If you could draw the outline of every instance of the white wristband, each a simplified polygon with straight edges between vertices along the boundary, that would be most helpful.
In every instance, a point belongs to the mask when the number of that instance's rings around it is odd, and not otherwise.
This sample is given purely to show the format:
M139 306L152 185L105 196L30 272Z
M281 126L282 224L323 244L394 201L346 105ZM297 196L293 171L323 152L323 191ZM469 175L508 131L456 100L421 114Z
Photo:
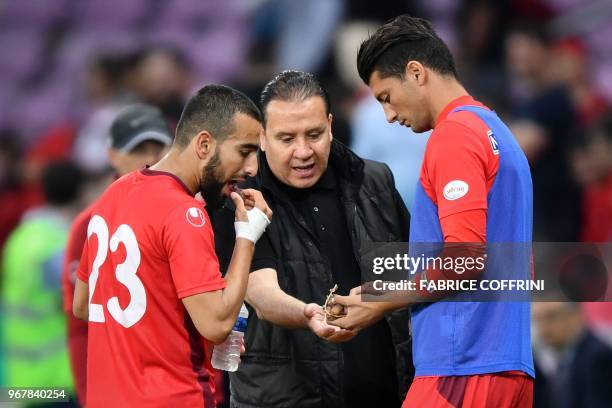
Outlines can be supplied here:
M267 227L271 222L262 211L255 207L252 209L247 211L249 222L237 221L235 223L236 238L241 237L249 240L255 244Z

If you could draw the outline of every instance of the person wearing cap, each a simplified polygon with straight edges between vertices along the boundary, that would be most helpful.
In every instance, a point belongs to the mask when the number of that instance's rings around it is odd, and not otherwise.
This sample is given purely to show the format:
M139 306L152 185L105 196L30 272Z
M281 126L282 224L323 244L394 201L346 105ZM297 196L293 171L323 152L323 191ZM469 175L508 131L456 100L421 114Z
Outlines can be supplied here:
M173 138L161 111L155 107L143 104L135 104L127 107L119 113L111 125L109 141L109 147L107 152L110 165L118 177L122 176L130 172L158 162L172 143ZM63 304L67 319L68 343L70 362L73 375L76 394L81 403L86 402L87 332L87 323L75 318L73 314L73 298L75 283L75 274L81 258L83 246L87 236L87 227L92 215L93 203L76 217L70 229L66 248L62 278Z

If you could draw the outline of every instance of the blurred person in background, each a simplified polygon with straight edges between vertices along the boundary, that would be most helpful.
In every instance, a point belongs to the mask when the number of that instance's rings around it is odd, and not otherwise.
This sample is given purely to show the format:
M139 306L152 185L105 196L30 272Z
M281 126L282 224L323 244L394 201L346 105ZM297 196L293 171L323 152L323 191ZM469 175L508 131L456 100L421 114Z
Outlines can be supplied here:
M575 178L583 187L582 204L581 231L580 240L584 242L592 242L609 243L612 239L612 112L609 112L592 126L575 146L572 153L572 162ZM590 329L612 347L612 303L604 302L591 302L582 304L586 322ZM612 282L609 282L608 293L612 293Z
M109 130L112 122L120 110L130 103L134 103L137 99L131 85L136 67L140 57L138 54L114 53L110 52L106 54L102 54L93 59L88 68L85 86L88 96L91 110L79 127L73 146L73 157L84 169L90 172L100 172L108 166L108 160L106 155Z
M581 227L580 240L584 242L612 242L612 113L608 113L593 125L574 146L572 154L572 165L575 179L583 186Z
M108 159L105 153L108 132L112 122L120 110L131 103L142 102L159 108L171 127L175 127L190 89L192 80L188 58L176 48L168 47L150 47L128 53L102 54L91 65L87 83L93 111L84 122L80 128L74 144L73 155L89 171L99 171L109 164Z
M457 2L456 23L457 49L455 53L458 73L466 87L482 101L495 107L498 112L505 106L505 87L507 79L503 73L503 38L508 22L508 17L510 5L506 2L498 2L487 0L466 0Z
M166 48L151 48L144 51L140 60L130 75L136 95L144 102L158 107L172 128L176 126L188 95L191 90L192 80L191 67L186 55L177 48L165 47Z
M319 72L324 66L332 48L335 33L342 20L346 6L345 1L341 0L315 0L304 2L288 0L260 0L253 3L258 4L255 10L252 35L256 38L255 46L257 53L265 55L267 61L260 61L259 55L252 55L260 64L257 71L249 67L258 79L269 78L273 73L286 69L296 69L314 72Z
M586 327L578 304L566 302L537 302L532 304L532 313L535 330L534 358L536 366L536 377L534 391L534 408L608 408L612 402L612 387L610 383L610 372L612 372L612 349L592 334Z
M529 161L533 182L533 241L577 241L579 232L580 202L580 190L571 176L568 161L568 145L574 136L578 124L576 112L568 87L555 78L552 71L554 63L549 36L543 27L523 22L511 28L506 38L506 60L507 68L524 94L525 99L514 106L514 119L509 126Z
M16 227L24 213L32 208L42 205L45 200L41 184L42 173L46 166L51 162L68 159L70 155L70 138L55 138L52 131L48 137L41 138L35 145L24 144L20 134L16 129L4 129L0 133L0 248L2 248L10 232Z
M148 105L140 104L134 104L126 107L119 113L111 125L107 153L109 161L117 176L120 177L132 171L157 163L165 153L172 142L173 138L164 118L159 109ZM78 215L72 225L67 241L62 278L62 286L65 312L67 316L68 344L72 371L77 397L83 405L86 400L87 335L87 323L75 318L72 312L74 287L76 278L75 273L79 266L83 247L87 237L87 229L92 213L93 204Z
M578 125L576 109L567 86L552 74L554 64L550 37L541 25L519 23L510 29L506 37L506 60L507 68L517 89L513 99L519 101L512 107L514 119L509 125L515 137L529 161L532 173L534 201L533 215L534 223L534 241L577 241L579 233L580 199L580 190L571 176L567 156L567 148L575 133Z
M26 209L24 204L26 191L23 185L22 164L23 157L20 152L19 139L16 133L5 129L0 135L0 207L3 211L0 211L0 249L4 247L4 244L10 233L18 224L22 214ZM1 284L1 274L0 276L0 286Z
M595 89L589 74L591 68L589 62L585 44L577 38L565 38L554 43L552 47L550 67L551 71L551 76L566 86L577 116L578 125L583 128L589 126L608 111L609 105L601 94Z
M61 306L61 277L65 246L71 221L82 207L80 197L84 177L81 169L71 162L63 161L49 164L43 171L42 184L46 205L27 211L19 225L11 234L4 248L2 265L3 277L2 297L4 314L2 321L3 343L6 353L6 385L10 387L63 387L71 392L73 384L69 366L66 343L65 319Z

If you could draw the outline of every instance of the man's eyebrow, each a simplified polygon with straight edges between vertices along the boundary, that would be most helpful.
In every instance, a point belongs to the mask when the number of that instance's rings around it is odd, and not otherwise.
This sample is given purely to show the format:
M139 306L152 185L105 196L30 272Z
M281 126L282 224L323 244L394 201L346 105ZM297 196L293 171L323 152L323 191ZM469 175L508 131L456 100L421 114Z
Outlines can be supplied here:
M311 133L316 131L317 132L323 132L325 129L326 125L324 124L316 126L310 128L305 132L307 133Z
M285 131L281 131L279 132L274 134L275 139L276 138L280 138L284 136L294 137L295 135L294 133Z

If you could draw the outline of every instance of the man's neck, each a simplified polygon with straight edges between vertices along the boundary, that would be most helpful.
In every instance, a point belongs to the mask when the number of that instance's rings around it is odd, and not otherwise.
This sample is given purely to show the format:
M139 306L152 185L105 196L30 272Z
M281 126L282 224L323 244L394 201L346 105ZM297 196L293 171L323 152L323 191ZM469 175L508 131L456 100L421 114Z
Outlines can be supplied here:
M430 102L432 117L432 129L438 121L439 116L447 105L457 98L469 95L465 88L455 79L437 78L435 82L432 85L430 95Z
M181 157L181 152L180 152L172 148L159 162L150 167L150 170L167 172L172 174L179 178L191 192L199 191L199 182L196 174L189 170L188 167L184 165L186 159Z

